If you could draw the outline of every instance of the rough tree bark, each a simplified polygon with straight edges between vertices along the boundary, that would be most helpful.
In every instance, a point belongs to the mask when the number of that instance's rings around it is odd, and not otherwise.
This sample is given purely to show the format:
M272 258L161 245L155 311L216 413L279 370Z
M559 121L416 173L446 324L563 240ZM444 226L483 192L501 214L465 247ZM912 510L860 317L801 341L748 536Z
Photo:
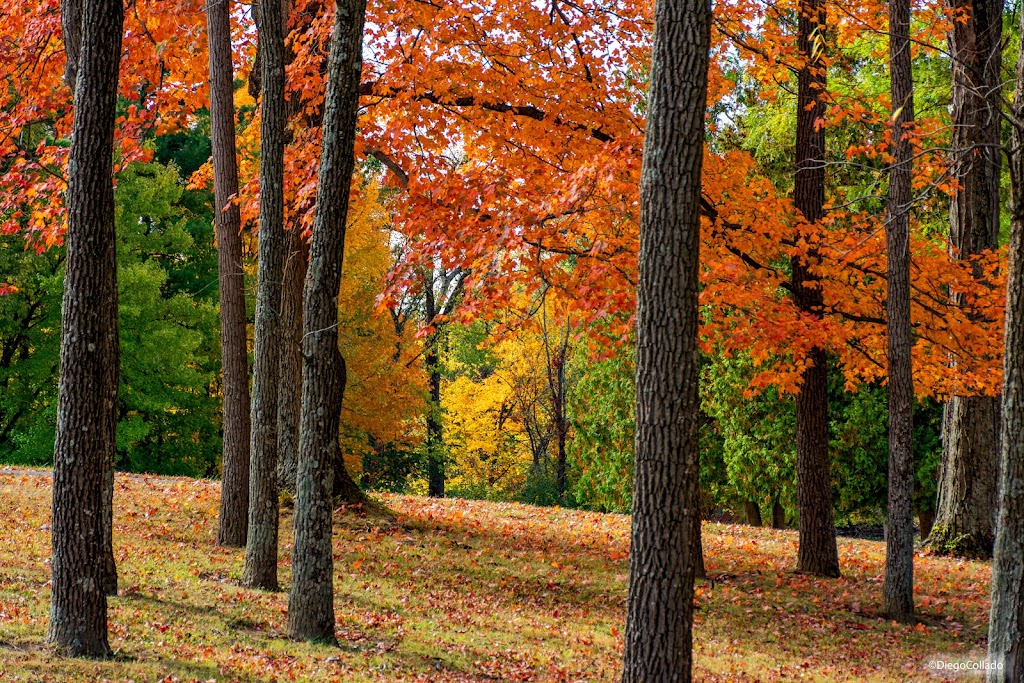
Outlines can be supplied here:
M262 0L259 29L262 72L258 291L256 312L255 355L253 382L248 534L242 583L249 587L277 591L278 495L276 477L278 444L277 423L280 341L280 308L287 240L284 230L284 208L283 189L285 134L287 118L285 94L285 3L280 0Z
M951 7L965 13L966 21L955 21L949 37L952 60L952 111L951 173L961 187L951 195L949 244L952 255L963 259L998 246L1000 221L999 193L1001 170L1001 49L1003 0L949 0ZM940 468L936 517L928 543L932 551L966 557L990 557L993 545L998 472L999 399L992 397L952 397L946 407L943 423L943 454ZM960 299L954 292L954 303Z
M623 683L691 680L694 575L699 561L700 508L699 499L698 293L700 216L699 211L711 12L708 0L655 0L653 50L641 184L639 275L637 294L637 359L636 442L628 606L625 636Z
M828 454L829 441L828 426L827 359L824 349L811 349L796 402L796 457L799 540L797 571L828 577L838 577L840 573L835 533ZM798 97L796 119L796 162L794 205L808 222L817 222L824 216L825 182L825 129L819 122L825 118L826 69L823 63L826 12L824 0L800 0L800 14L798 26L798 49L803 63L798 75ZM792 259L792 284L798 310L816 316L821 316L823 304L822 295L809 268L817 257L812 249L805 259Z
M230 2L211 2L206 5L209 64L210 116L215 199L215 227L218 245L222 360L223 428L222 482L217 544L234 547L245 545L247 535L249 471L250 405L244 274L240 213L234 198L239 188L235 135L235 117L230 15Z
M914 477L912 441L914 395L911 354L910 273L909 223L912 196L912 167L914 151L910 136L914 118L913 86L910 47L910 0L890 0L890 59L893 156L887 202L886 233L888 271L886 312L887 316L889 429L888 492L885 578L882 609L890 618L905 623L914 620L913 581L914 528L913 521L913 489Z
M277 418L278 422L278 485L281 490L295 492L299 448L302 390L303 290L310 248L297 225L290 230L288 255L285 267L281 309L282 341L280 351L280 377Z
M365 0L342 0L336 3L334 34L329 56L322 148L309 265L304 292L303 383L302 424L294 524L293 579L289 597L287 636L294 639L335 642L333 596L332 520L332 491L334 463L338 456L340 415L345 385L345 364L338 347L338 304L351 179L354 168L354 146L359 95Z
M76 74L73 129L68 172L68 215L66 273L62 319L62 337L53 485L52 560L52 588L48 642L63 653L78 656L107 656L111 653L107 633L107 594L112 578L112 552L109 519L116 430L116 413L119 376L118 302L116 267L113 176L113 134L123 27L123 8L120 0L83 0L83 3L63 2L65 31L80 48L77 62L66 73Z
M992 600L989 623L988 662L1002 667L987 673L988 683L1014 683L1024 680L1024 441L1020 438L1024 430L1024 131L1019 127L1024 121L1024 34L1023 32L1018 54L1016 91L1010 114L1016 125L1012 127L1010 150L1008 154L1011 183L1010 209L1011 217L1011 235L1007 289L1003 375L1001 456L1000 463L1001 489L999 495L998 521L992 570ZM1018 16L1024 31L1024 12Z

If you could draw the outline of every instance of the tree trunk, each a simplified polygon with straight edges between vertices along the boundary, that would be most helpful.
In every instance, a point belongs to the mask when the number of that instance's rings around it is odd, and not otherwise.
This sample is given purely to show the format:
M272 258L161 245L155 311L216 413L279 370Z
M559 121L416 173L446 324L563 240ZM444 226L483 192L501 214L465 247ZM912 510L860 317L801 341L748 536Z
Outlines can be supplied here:
M333 497L336 503L342 503L350 505L364 505L369 502L366 495L348 472L343 453L339 447L335 457L333 471Z
M118 595L118 579L116 562L113 551L113 496L115 473L114 463L116 456L116 431L117 417L115 408L115 413L110 431L112 442L111 446L107 449L108 458L104 465L103 498L103 527L104 581L103 585L105 594L112 597ZM118 371L120 364L118 351ZM119 385L119 375L117 381Z
M911 354L910 271L909 222L912 199L912 169L914 151L911 138L914 115L913 85L910 49L910 0L889 0L893 156L887 202L886 235L888 269L886 312L887 316L889 441L887 526L885 575L882 611L892 619L906 623L914 620L913 590L913 485L914 475L912 441L914 395Z
M217 544L240 548L246 542L248 518L250 407L245 292L240 214L235 198L239 188L235 135L235 117L230 15L230 5L226 1L206 4L209 62L210 118L215 198L215 227L218 246L222 362L223 432L222 482Z
M653 50L641 184L640 240L637 297L636 444L627 622L626 620L623 683L692 680L693 582L700 559L697 549L700 531L699 476L699 367L698 346L699 210L711 13L707 0L655 0Z
M783 507L778 501L773 502L772 511L772 529L783 529L787 528L785 509Z
M567 380L566 367L568 360L569 339L571 331L570 321L567 320L563 336L553 357L550 348L550 342L547 328L546 309L544 309L544 338L548 381L552 399L552 420L554 424L556 441L556 490L559 502L564 500L567 484L567 460L566 445L569 428L567 413Z
M998 427L1000 419L998 399L986 397L965 397L953 396L945 407L943 423L943 452L939 475L936 518L928 543L930 549L936 553L975 558L991 557L995 533L994 518L998 481Z
M338 303L351 179L354 167L354 146L358 106L365 0L344 0L336 4L334 32L329 57L322 148L309 266L304 292L303 385L302 423L294 525L293 578L289 599L287 635L293 639L335 642L333 595L332 506L333 464L339 453L340 414L345 384L345 364L338 347Z
M759 527L763 525L759 504L754 501L749 500L744 502L744 511L747 524L752 526Z
M430 337L428 350L425 356L425 367L428 377L430 396L430 403L426 420L427 438L428 496L441 498L445 497L445 481L443 423L441 417L441 375L439 355L440 335L436 330Z
M923 541L928 538L934 523L934 511L921 509L918 512L918 522L920 530L920 536Z
M695 579L706 579L707 576L704 558L702 538L702 528L701 521L699 518L697 526L698 531L695 535L696 550L694 551L695 563Z
M277 591L278 495L276 477L278 441L277 420L280 344L281 339L280 310L284 264L287 253L287 240L284 230L284 209L283 188L286 115L285 78L284 15L281 1L262 0L259 33L262 68L258 293L256 312L255 357L253 384L248 533L243 584L249 587Z
M58 409L54 459L52 541L52 588L48 643L67 654L78 656L110 656L107 632L107 600L112 558L109 517L116 432L116 414L119 374L118 299L116 266L113 176L113 139L123 27L123 8L120 0L85 0L81 3L65 2L64 29L80 46L79 60L67 72L77 74L67 193L68 219L66 273L63 307Z
M840 575L834 524L828 454L829 441L828 426L827 359L823 349L815 348L810 351L800 390L796 398L796 458L799 541L797 571L828 577L836 577ZM825 131L821 123L826 114L825 98L826 74L822 61L826 14L824 0L800 0L800 14L798 28L798 49L804 63L798 74L798 94L796 130L796 163L794 205L808 222L815 223L824 216L825 180ZM818 257L813 247L804 259L792 258L792 279L796 306L802 312L820 318L824 299L808 268Z
M278 423L278 487L294 494L298 460L302 389L303 288L308 263L309 249L308 244L301 234L300 228L296 224L291 230L289 236L289 252L285 268L281 310L282 342L280 352L280 378L277 415Z
M992 573L992 596L988 641L988 662L1001 667L987 673L988 683L1014 683L1024 680L1024 442L1021 438L1024 428L1024 140L1024 132L1018 127L1024 120L1024 32L1021 32L1017 66L1016 92L1011 109L1011 116L1016 125L1012 128L1010 150L1008 154L1011 183L1011 237L1007 286L1003 378L999 507ZM1020 28L1024 30L1024 14L1019 14Z
M952 110L951 173L960 187L951 195L949 251L957 258L966 258L997 246L1000 224L999 194L1001 170L1001 49L1003 0L949 0L953 9L965 11L966 22L955 21L949 36L952 59ZM938 491L937 518L928 544L933 551L965 557L991 557L997 492L999 415L997 398L952 396L947 406L943 426L943 452ZM959 303L961 295L953 293L954 303Z

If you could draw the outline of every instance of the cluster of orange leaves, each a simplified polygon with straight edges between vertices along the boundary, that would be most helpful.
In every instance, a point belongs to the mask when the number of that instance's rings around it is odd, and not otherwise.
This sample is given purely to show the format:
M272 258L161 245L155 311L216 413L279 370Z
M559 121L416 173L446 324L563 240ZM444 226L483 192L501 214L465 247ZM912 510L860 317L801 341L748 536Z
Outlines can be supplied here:
M651 24L648 3L634 0L552 0L545 2L374 0L368 8L358 156L386 159L386 179L396 190L389 206L393 227L408 242L382 306L416 285L419 266L434 261L471 270L462 316L490 317L512 290L531 296L543 287L564 293L583 324L604 319L610 338L625 337L631 325L636 275L639 176L644 126L644 92ZM820 345L837 356L851 384L885 378L885 235L880 212L864 212L838 188L826 220L809 226L747 151L711 149L705 157L704 186L706 205L702 246L705 347L750 353L765 368L752 385L796 390L806 350ZM63 66L57 0L46 0L16 11L0 30L0 72L10 86L0 98L1 229L24 231L39 249L60 241L60 177L70 113L69 90L59 82ZM940 242L917 234L913 241L915 364L919 393L998 392L1003 288L998 253L967 263L952 259ZM205 100L205 45L202 6L197 0L136 1L128 15L121 92L130 105L119 123L120 162L145 157L141 133L186 124ZM765 101L783 98L800 64L792 22L796 1L732 0L716 4L708 104L728 107L737 85L729 70L737 55ZM286 173L289 225L308 231L315 192L327 44L332 28L333 2L298 0L291 5L289 95L293 112ZM864 134L839 156L883 169L889 143L887 98L845 88L830 92L827 126L860 126ZM871 58L886 63L885 13L878 3L832 3L824 62L831 75L855 69L843 49L868 42ZM943 120L924 118L911 133L922 151L916 167L918 190L954 191L935 141L945 135ZM787 262L812 254L827 306L822 318L799 313L786 293ZM243 218L251 225L257 205L258 127L249 120L240 137ZM942 44L952 18L940 3L928 2L918 12L916 49ZM240 66L251 62L253 30L239 14L236 32ZM35 147L21 143L41 121L52 131ZM950 291L964 294L962 306L949 305ZM209 171L199 171L194 183L208 183Z

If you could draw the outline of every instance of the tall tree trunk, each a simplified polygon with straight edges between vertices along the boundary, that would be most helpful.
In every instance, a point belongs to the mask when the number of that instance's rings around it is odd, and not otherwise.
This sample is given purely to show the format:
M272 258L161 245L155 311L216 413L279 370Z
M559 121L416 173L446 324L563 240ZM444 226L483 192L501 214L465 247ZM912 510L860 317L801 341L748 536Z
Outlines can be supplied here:
M1003 0L949 0L951 8L965 12L966 22L955 21L949 38L952 58L952 174L961 187L951 195L949 248L956 258L966 258L997 246L1000 225L1001 127L1001 49ZM943 423L943 455L940 469L936 518L928 544L933 551L968 557L989 557L992 553L998 473L999 402L998 398L953 396L947 405ZM958 303L962 295L954 294L954 302Z
M566 366L568 361L571 321L567 318L564 332L552 356L547 325L546 309L545 307L543 332L548 383L552 398L552 420L555 431L556 445L556 459L555 484L559 501L563 500L567 486L567 460L566 445L569 428L566 406L567 402L567 381Z
M909 224L912 195L912 167L914 151L911 138L914 115L913 86L910 47L910 0L889 0L893 162L891 166L887 205L886 232L888 270L886 311L887 315L889 438L888 491L885 579L883 590L883 611L891 618L904 623L914 621L913 590L913 482L914 476L912 442L914 394L911 355L910 272Z
M242 581L248 587L277 590L278 495L276 477L278 441L277 420L280 343L280 308L287 240L284 230L284 205L283 192L286 113L285 80L284 3L280 0L262 0L259 30L262 70L258 292L256 312L255 359L253 386L248 529L245 564Z
M354 146L362 61L361 56L366 0L343 0L336 3L334 34L329 56L322 147L309 267L304 289L303 390L301 439L294 524L293 579L289 596L288 635L293 639L335 642L333 596L332 501L333 465L339 451L340 414L345 386L345 364L338 347L338 297L341 279L350 187L354 166Z
M988 683L1014 683L1024 680L1024 440L1020 437L1024 431L1024 133L1019 126L1024 123L1024 12L1018 17L1022 31L1018 55L1016 89L1011 111L1013 122L1009 155L1011 232L1007 286L1003 378L999 507L992 573L992 599L989 623L988 662L1002 667L988 672Z
M441 498L445 497L445 465L443 431L443 424L441 414L441 373L439 353L441 330L435 329L428 339L429 346L424 358L424 363L428 378L430 398L426 420L427 438L428 496ZM434 317L428 313L428 320Z
M113 135L123 28L123 8L120 0L85 0L80 4L64 2L64 30L80 45L79 62L67 71L77 75L69 167L66 277L64 290L58 408L54 461L52 543L52 589L48 642L64 653L79 656L108 656L111 652L108 641L106 589L110 586L112 554L108 516L116 438L116 414L119 373L118 298L116 267L113 177Z
M798 571L826 577L836 577L840 574L834 524L828 454L829 440L828 427L827 360L824 349L814 348L809 354L796 401L796 460L799 530ZM821 123L826 113L825 99L826 73L823 61L826 12L824 0L800 0L800 14L798 26L798 48L803 63L798 75L798 93L796 131L796 163L794 205L809 223L818 222L824 216L825 180L825 131ZM823 299L809 268L818 257L813 248L805 258L792 259L792 281L798 310L816 317L822 314Z
M295 490L298 459L302 390L303 289L309 254L308 244L302 236L300 228L297 224L290 230L288 256L285 269L281 311L282 341L280 352L280 378L277 415L278 423L278 487L294 494Z
M210 116L215 198L215 227L218 245L221 330L223 406L223 442L221 498L217 544L240 548L246 542L248 518L250 407L245 292L240 213L235 199L239 188L235 133L235 117L230 15L230 2L211 2L206 5L209 66Z
M699 509L699 368L698 345L699 214L711 14L708 0L655 0L653 50L641 184L640 242L637 296L636 442L629 586L622 682L691 681L692 660L693 584L698 563Z

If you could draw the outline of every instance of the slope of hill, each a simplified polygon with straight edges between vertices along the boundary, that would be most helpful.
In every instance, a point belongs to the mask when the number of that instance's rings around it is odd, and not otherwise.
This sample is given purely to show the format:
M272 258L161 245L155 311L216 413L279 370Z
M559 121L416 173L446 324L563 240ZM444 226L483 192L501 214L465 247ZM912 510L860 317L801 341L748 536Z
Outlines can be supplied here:
M628 517L508 504L384 496L380 500L397 514L393 521L339 512L336 518L335 557L339 648L293 643L283 638L287 593L269 594L237 587L245 551L214 546L219 491L217 482L118 476L115 493L115 551L119 563L121 595L111 600L110 633L116 658L97 662L57 658L42 646L47 624L50 480L46 473L0 473L0 681L201 681L614 681L619 667L628 565ZM917 560L918 603L923 622L909 628L877 618L885 547L877 542L839 539L844 579L824 580L793 574L797 534L748 527L705 524L704 544L711 581L697 583L696 681L937 681L928 660L966 660L984 651L989 573L987 564L919 556ZM281 520L281 582L288 586L292 519L286 511Z

